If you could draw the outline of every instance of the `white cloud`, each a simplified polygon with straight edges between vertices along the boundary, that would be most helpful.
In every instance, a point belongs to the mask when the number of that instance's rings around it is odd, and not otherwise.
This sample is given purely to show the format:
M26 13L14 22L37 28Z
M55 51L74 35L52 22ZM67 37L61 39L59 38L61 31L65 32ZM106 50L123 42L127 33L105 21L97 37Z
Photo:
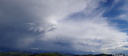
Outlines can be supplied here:
M121 32L115 28L110 26L109 25L107 21L104 21L104 22L101 20L104 20L104 18L97 18L93 17L95 18L94 20L90 20L91 18L88 20L83 21L79 22L70 21L69 19L69 21L65 21L61 23L60 22L56 30L46 33L46 38L43 38L43 40L50 40L50 39L54 41L58 40L57 39L65 41L69 43L73 43L71 45L73 46L71 47L77 50L88 52L91 52L93 49L93 52L100 52L107 53L111 52L111 49L117 50L118 48L119 47L121 46L119 45L123 45L119 43L124 43L124 42L127 37L127 34L122 32ZM100 20L103 22L96 21L100 19ZM124 48L122 46L120 47ZM117 49L115 49L116 47ZM113 47L115 48L112 48Z
M118 10L122 11L124 12L115 18L117 18L123 20L128 21L128 16L127 18L128 14L128 10L127 7L128 9L127 4L128 6L128 1L123 1L122 4L123 2L122 7L121 6ZM121 0L117 1L119 4L120 1Z
M2 40L4 40L6 41L11 38L14 39L12 44L16 44L17 45L13 45L18 47L22 45L17 44L19 43L24 43L22 44L26 46L22 48L24 48L27 46L31 48L32 45L38 45L36 46L39 50L40 49L48 51L61 51L59 50L64 51L69 52L67 51L86 52L101 52L105 53L114 52L119 49L120 50L126 50L128 49L124 47L122 47L126 45L121 43L127 43L125 39L127 39L127 34L123 32L122 32L117 28L111 25L107 19L107 18L102 17L104 10L100 9L101 10L97 10L95 9L99 7L99 4L100 0L56 0L26 0L8 0L10 1L5 0L1 0L0 2L4 2L1 4L0 5L3 7L0 7L0 11L2 11L2 13L0 15L2 19L0 19L0 25L2 25L1 28L4 26L8 26L4 28L11 28L11 31L6 31L6 29L5 29L2 31L6 33L2 33ZM79 12L83 12L85 17L78 18L74 18L70 15L74 14L81 13ZM10 41L9 40L8 44L4 43L5 46L9 46L8 45ZM3 35L5 35L10 35L7 37ZM0 46L2 46L2 43L0 43ZM18 41L14 41L17 39L18 39ZM35 44L36 41L40 41L36 43ZM17 42L19 42L18 43L14 43Z

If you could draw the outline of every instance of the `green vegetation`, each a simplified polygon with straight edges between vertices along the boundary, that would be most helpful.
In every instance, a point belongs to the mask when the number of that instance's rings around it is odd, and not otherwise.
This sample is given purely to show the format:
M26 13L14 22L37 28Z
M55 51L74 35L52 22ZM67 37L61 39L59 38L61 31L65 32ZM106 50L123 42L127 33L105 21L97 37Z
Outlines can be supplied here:
M6 53L0 53L0 56L30 56L30 54L24 53L12 52L8 52Z
M77 56L113 56L110 54L100 54L92 55L94 54L90 54L86 55L74 55Z
M94 54L83 55L70 55L72 54L68 55L70 54L57 53L58 52L53 53L49 53L37 54L31 54L25 53L13 52L2 52L4 53L0 53L0 56L113 56L109 54L99 54L93 55Z
M59 53L43 53L45 54L41 54L31 55L34 56L68 56L70 55L66 55Z

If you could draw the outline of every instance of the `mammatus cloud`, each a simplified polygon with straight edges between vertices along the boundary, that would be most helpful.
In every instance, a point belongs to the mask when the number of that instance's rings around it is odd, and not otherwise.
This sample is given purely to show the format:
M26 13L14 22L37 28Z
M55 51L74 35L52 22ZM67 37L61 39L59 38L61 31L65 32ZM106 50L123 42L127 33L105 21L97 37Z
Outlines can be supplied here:
M0 36L1 38L0 43L0 47L7 47L15 49L33 49L45 51L65 52L76 53L92 52L95 53L111 53L119 51L119 52L123 51L128 50L125 46L127 46L127 40L126 42L127 37L127 33L123 32L122 32L115 26L110 22L107 20L108 18L102 16L106 9L107 8L99 8L103 6L99 3L101 2L106 4L107 0L102 1L98 0L73 0L27 0L1 0L0 7Z

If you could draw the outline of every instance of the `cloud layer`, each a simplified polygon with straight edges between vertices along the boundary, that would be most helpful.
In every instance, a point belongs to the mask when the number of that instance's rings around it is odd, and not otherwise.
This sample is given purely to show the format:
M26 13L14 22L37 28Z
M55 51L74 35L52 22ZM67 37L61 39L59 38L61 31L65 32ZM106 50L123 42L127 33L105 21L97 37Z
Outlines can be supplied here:
M110 9L108 9L106 5L108 5L109 1L107 0L81 0L36 0L38 1L32 0L0 0L0 47L5 47L15 49L30 50L28 49L36 50L60 52L79 53L91 52L92 53L109 53L120 52L128 50L127 47L123 47L126 46L127 46L127 33L123 32L119 29L117 28L113 22L107 20L111 18L105 17L103 17L103 14ZM114 5L120 1L113 1L113 2L109 7L113 8Z

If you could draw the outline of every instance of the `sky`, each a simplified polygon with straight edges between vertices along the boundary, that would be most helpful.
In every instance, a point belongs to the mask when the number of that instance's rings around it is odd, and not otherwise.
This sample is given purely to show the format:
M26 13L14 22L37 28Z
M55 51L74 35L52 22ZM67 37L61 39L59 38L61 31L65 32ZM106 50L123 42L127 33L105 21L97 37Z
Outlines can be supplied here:
M103 53L123 53L128 54L128 9L127 4L128 6L128 0L0 0L0 52L9 51L31 51L50 52L60 52L78 54Z

